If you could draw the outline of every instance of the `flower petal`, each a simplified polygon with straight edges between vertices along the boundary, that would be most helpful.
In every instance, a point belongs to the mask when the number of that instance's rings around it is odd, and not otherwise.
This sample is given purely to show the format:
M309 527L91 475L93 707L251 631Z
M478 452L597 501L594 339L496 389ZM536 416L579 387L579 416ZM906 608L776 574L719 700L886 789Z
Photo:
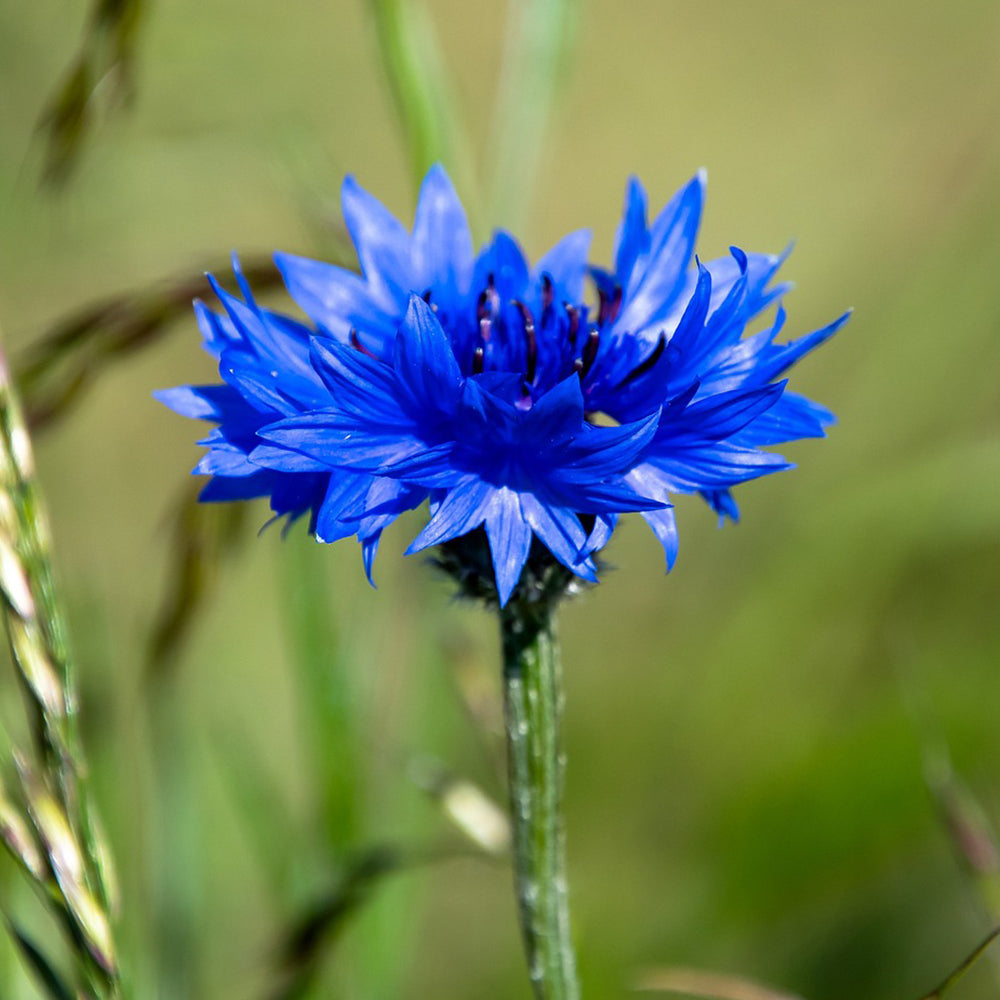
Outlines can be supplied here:
M519 580L530 550L532 538L532 530L522 513L520 499L516 492L506 487L494 490L487 509L485 523L486 531L489 541L500 605L505 606Z
M584 229L569 234L561 240L540 259L534 272L538 277L547 274L560 291L561 296L565 299L574 302L582 301L584 289L584 282L587 272L587 258L592 237L592 231Z
M153 391L152 396L179 415L198 419L221 420L229 408L234 406L245 407L242 397L228 385L211 385L209 386L185 386Z
M440 502L429 521L407 549L405 554L412 554L468 533L478 527L485 518L494 490L483 482L470 479L464 486L449 491Z
M639 330L653 323L665 313L676 299L683 285L684 275L694 250L704 200L705 174L700 171L666 206L650 228L650 247L648 257L643 266L637 267L632 271L628 285L624 290L623 306L615 325L618 330Z
M522 513L534 532L556 559L574 573L591 582L598 582L595 569L589 557L581 556L586 544L587 535L574 512L553 504L544 504L531 494L523 493L520 498Z
M422 184L417 206L412 237L412 257L415 282L409 290L419 294L430 288L442 289L447 295L467 294L473 263L473 244L465 211L449 178L440 164L430 169Z
M341 342L347 342L352 329L358 329L361 343L378 355L395 333L400 310L393 301L388 308L376 299L366 282L356 274L334 265L286 253L276 253L274 260L289 293L305 314L322 329Z
M411 295L405 316L396 338L394 353L394 366L399 378L400 387L417 411L427 414L453 414L464 381L449 340L430 306L416 295Z
M646 224L647 212L647 195L640 181L634 176L629 179L621 221L616 234L614 255L616 276L623 288L627 288L636 262L646 257L650 247L650 234Z
M413 268L409 234L400 222L373 196L362 188L352 176L347 176L342 184L341 201L344 221L356 249L361 267L374 301L387 312L404 308L407 293L412 290Z

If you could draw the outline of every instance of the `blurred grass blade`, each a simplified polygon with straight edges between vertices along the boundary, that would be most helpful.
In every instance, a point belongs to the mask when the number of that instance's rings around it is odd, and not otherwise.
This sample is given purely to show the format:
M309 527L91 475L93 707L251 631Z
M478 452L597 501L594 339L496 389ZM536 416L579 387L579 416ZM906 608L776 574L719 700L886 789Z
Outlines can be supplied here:
M932 751L924 741L925 779L942 824L957 860L974 887L987 913L994 922L1000 922L1000 850L996 834L982 805L954 772L947 750L942 748Z
M419 0L368 0L373 17L381 63L403 130L410 163L410 176L416 193L427 170L436 162L443 163L461 188L472 189L471 157L447 80L436 36L427 10ZM475 204L467 200L466 205L471 215L475 216Z
M101 111L112 111L129 103L134 96L136 52L140 25L145 12L146 0L94 0L81 46L68 72L49 99L39 119L38 127L47 142L42 180L52 186L65 182L78 165L84 150L87 137Z
M23 959L34 974L39 985L43 988L45 997L49 1000L75 1000L73 992L63 981L52 965L41 951L26 934L14 922L7 920L8 931Z
M213 590L223 561L233 553L244 536L247 516L247 504L200 504L197 496L204 482L192 480L185 484L170 514L170 560L165 593L149 637L147 649L147 670L152 678L168 673L177 660L177 656L193 625L199 610Z
M178 319L188 320L194 330L193 299L215 296L203 272L196 275L154 282L147 286L87 305L57 321L43 337L29 347L15 368L29 424L34 431L48 427L64 417L111 364L158 341ZM244 258L241 264L245 277L261 296L283 284L269 254ZM333 263L356 269L357 265L343 229L338 226L328 254ZM229 259L207 272L225 274L232 268Z
M289 868L303 864L303 848L292 827L289 804L280 784L269 775L257 747L249 740L233 732L217 740L216 757L222 768L223 786L227 791L241 820L240 828L246 837L254 857L256 869L264 876L266 888L274 898L279 898L289 882Z
M413 0L370 0L382 65L404 131L410 159L410 175L416 189L429 167L438 160L449 161L449 123L453 118L445 104L446 89L436 41L425 11Z
M490 218L510 228L521 227L528 216L539 163L543 154L553 100L561 78L574 31L576 0L508 0L508 20L493 125L490 134L493 141L488 160L492 168L489 200Z
M267 995L271 1000L294 1000L304 996L345 929L362 908L371 901L375 892L392 876L467 855L450 847L416 849L382 845L371 847L354 856L345 867L336 885L324 896L304 909L290 921L277 949L279 986ZM399 942L387 938L381 944L383 957L394 956ZM477 850L476 856L483 857L483 853Z
M642 974L635 987L638 991L664 993L696 997L702 1000L803 1000L799 996L762 985L740 976L728 975L710 971L676 967L650 970Z
M155 974L158 1000L187 1000L204 994L197 916L205 906L206 864L204 857L204 817L192 789L196 787L191 714L176 673L165 672L150 677L144 691L147 722L154 767L153 782L156 795L150 821L153 832L151 851L156 860L148 905L153 919L155 947Z
M106 372L109 364L157 341L177 319L187 319L194 330L192 299L213 295L204 274L163 281L89 305L58 321L48 333L30 347L17 366L17 380L23 394L28 421L33 430L47 427L67 414L72 404L78 402L84 391ZM269 256L247 258L242 267L248 279L261 294L281 284L280 277ZM229 261L215 269L220 273L229 272Z
M338 884L330 893L293 919L279 946L279 986L269 995L272 1000L296 1000L304 995L316 977L324 960L351 918L370 898L372 893L385 877L411 864L414 859L390 847L375 847L364 852L349 864Z
M364 723L358 716L359 701L355 671L342 655L333 612L333 594L320 548L297 539L279 552L284 578L282 609L288 643L293 655L310 761L319 795L326 847L338 862L348 850L356 847L362 834L363 770L359 750Z
M980 942L972 952L963 959L960 963L935 989L923 996L920 1000L941 1000L945 995L977 962L1000 935L1000 926L997 926Z

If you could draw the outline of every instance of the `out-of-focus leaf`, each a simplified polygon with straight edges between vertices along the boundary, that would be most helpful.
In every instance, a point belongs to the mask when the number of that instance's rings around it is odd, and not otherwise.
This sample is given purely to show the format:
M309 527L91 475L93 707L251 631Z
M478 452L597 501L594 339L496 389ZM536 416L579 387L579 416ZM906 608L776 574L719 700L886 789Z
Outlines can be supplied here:
M198 926L194 918L205 906L205 881L207 868L204 837L204 819L199 802L191 793L196 784L190 707L178 678L174 672L164 671L146 678L144 705L154 767L153 784L156 794L151 804L151 823L155 833L154 850L157 861L150 886L148 905L155 937L154 972L159 1000L183 1000L204 994Z
M285 575L282 606L286 633L298 679L305 734L308 740L309 766L314 770L326 848L336 858L357 847L361 835L364 775L359 749L364 722L360 719L356 677L341 652L333 611L332 594L317 547L299 544L285 546L279 555Z
M920 1000L941 1000L945 995L983 955L987 950L1000 935L1000 925L991 931L959 964L935 989L923 996Z
M268 994L269 1000L295 1000L305 995L328 955L351 920L370 899L375 890L390 876L431 864L469 855L469 851L457 850L449 846L418 849L384 845L371 847L359 854L346 865L338 881L329 892L292 919L277 948L279 985ZM488 855L476 850L472 855L482 858Z
M18 947L19 952L50 1000L74 1000L74 994L64 982L47 958L28 936L13 921L7 920L9 934Z
M954 772L946 750L937 753L925 748L925 778L943 826L958 861L979 894L982 904L992 920L1000 920L1000 853L995 832L985 810L971 791Z
M151 630L147 652L148 671L152 677L164 675L176 661L176 655L189 633L198 611L213 588L222 562L236 547L243 536L247 510L246 504L207 505L198 503L197 496L201 483L186 484L171 514L171 558L165 595L156 620Z
M242 820L240 826L253 853L258 870L263 874L266 887L276 899L286 885L290 860L305 849L290 822L287 798L278 782L268 774L258 749L240 734L231 731L216 741L216 756L223 770L223 786L228 792Z
M379 883L386 877L414 863L414 857L391 847L375 847L366 851L347 867L339 882L328 894L294 918L279 947L279 986L269 994L271 1000L294 1000L303 996L317 974L322 962L351 918L368 899Z

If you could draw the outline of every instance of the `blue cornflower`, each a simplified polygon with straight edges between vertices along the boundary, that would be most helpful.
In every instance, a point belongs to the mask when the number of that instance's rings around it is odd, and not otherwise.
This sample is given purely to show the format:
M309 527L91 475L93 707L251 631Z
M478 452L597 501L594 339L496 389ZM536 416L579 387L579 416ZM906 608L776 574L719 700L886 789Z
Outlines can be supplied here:
M258 307L237 268L242 300L214 286L226 314L195 306L207 349L218 358L223 385L169 389L159 397L179 413L216 422L196 471L213 475L201 498L209 500L270 496L275 514L309 515L311 531L323 542L357 534L369 575L382 529L402 512L429 500L431 517L407 551L440 546L468 561L477 537L488 543L497 599L506 604L526 569L558 564L577 577L596 581L595 553L607 542L621 513L641 511L665 548L669 566L676 556L676 530L669 498L675 493L700 492L721 515L737 516L731 486L789 465L760 447L822 433L833 416L775 380L796 360L834 332L846 317L791 344L775 345L784 312L764 331L745 338L746 326L787 289L769 284L783 258L739 251L706 265L691 260L704 196L704 177L696 176L648 226L645 194L637 181L630 182L611 272L589 266L589 233L573 232L530 268L514 238L501 231L475 255L464 211L443 169L433 168L422 186L412 233L349 177L342 190L344 219L359 256L361 273L282 253L275 258L289 291L313 326ZM588 274L598 290L594 309L583 300Z
M663 407L657 432L641 463L627 475L627 481L645 495L666 500L670 494L699 492L722 517L739 518L731 486L791 466L780 457L759 448L806 437L820 437L835 418L826 408L784 389L785 383L774 381L801 357L833 335L846 322L849 312L822 328L787 344L774 343L786 319L782 306L770 326L747 338L746 326L790 287L770 283L787 255L747 254L733 246L729 256L703 265L693 254L704 201L705 175L700 171L648 225L646 192L635 178L630 181L614 248L615 271L591 268L600 303L595 331L590 332L599 347L583 385L588 411L605 413L617 420L632 420L656 404ZM672 507L643 513L664 547L669 568L677 556L677 536ZM598 524L591 543L596 549L605 543L614 525L614 518Z

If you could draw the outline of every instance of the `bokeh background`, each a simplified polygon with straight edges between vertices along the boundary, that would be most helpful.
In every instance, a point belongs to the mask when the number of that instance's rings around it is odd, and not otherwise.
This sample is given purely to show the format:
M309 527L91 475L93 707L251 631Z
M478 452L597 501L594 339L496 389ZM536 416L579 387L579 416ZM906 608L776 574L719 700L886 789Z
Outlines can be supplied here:
M569 848L575 928L587 996L626 995L644 969L680 964L745 974L816 1000L926 994L998 920L993 857L981 842L975 878L956 849L955 817L1000 823L1000 6L994 0L701 3L589 0L578 7L549 126L524 152L539 168L517 217L488 218L506 7L432 0L427 7L467 150L454 169L483 238L492 224L515 221L533 258L569 229L592 225L597 249L608 257L626 178L638 173L657 208L701 165L710 171L701 255L797 246L786 266L790 334L805 333L854 305L849 327L794 372L794 386L840 414L829 438L788 447L798 469L740 488L743 524L721 530L698 500L678 501L682 553L668 577L657 545L640 521L618 533L603 585L564 609ZM323 549L299 530L255 532L269 514L260 502L204 590L193 626L178 654L149 669L148 638L168 592L179 542L172 515L198 453L195 427L152 402L152 389L213 377L191 318L140 351L110 359L65 416L38 431L36 446L83 686L84 730L98 798L122 872L124 950L136 998L277 998L282 936L309 907L337 892L347 860L367 845L463 845L419 780L430 759L503 798L494 766L498 649L490 617L452 601L448 585L417 559L400 558L417 521L403 522L384 541L373 592L351 541ZM339 180L350 171L408 222L413 208L410 160L378 58L371 12L362 2L180 0L151 5L138 37L135 101L92 133L79 169L58 191L39 187L45 147L36 120L80 44L88 9L80 0L0 1L0 324L13 368L62 316L98 299L221 266L230 251L322 253L336 243ZM332 937L309 995L356 998L519 997L527 994L507 867L465 853L386 878ZM0 870L4 906L53 939L56 934L7 863ZM0 944L0 997L36 997L17 958ZM985 960L953 991L957 999L996 997L999 968ZM11 673L2 682L5 726L17 734L17 694ZM460 691L474 687L486 724L471 722Z

